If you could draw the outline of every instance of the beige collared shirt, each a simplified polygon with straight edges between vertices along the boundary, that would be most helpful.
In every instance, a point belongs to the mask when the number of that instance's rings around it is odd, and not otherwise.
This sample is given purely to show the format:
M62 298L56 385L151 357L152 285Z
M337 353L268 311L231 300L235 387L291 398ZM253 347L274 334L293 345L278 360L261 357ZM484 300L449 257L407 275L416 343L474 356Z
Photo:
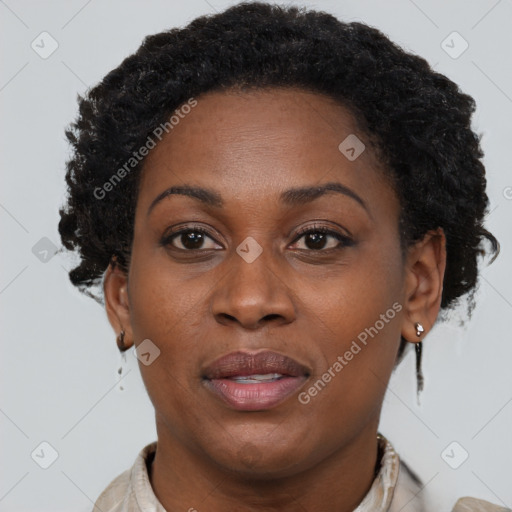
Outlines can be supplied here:
M427 502L421 484L400 460L391 443L379 434L379 443L383 453L380 470L367 494L354 512L432 512ZM144 447L136 458L133 466L114 479L98 498L92 512L166 512L154 493L149 480L147 469L147 460L153 457L156 450L156 441ZM510 510L473 498L461 498L451 512L511 512Z

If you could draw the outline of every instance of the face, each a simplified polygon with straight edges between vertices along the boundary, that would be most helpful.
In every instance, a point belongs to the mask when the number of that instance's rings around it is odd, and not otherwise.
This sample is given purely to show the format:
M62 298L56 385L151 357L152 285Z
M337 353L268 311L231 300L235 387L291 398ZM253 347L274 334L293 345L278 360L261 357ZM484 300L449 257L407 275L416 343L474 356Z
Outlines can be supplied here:
M312 468L320 461L342 451L361 436L375 436L385 388L393 368L401 334L410 334L411 303L418 281L401 254L398 227L400 207L394 191L348 111L330 99L307 91L270 89L241 93L214 92L197 97L197 104L146 157L137 201L132 256L128 276L109 271L108 309L112 324L127 331L127 338L138 346L146 339L161 352L149 365L139 363L143 379L156 411L159 446L220 467L254 475L285 476ZM355 160L353 152L339 144L355 134L367 147Z

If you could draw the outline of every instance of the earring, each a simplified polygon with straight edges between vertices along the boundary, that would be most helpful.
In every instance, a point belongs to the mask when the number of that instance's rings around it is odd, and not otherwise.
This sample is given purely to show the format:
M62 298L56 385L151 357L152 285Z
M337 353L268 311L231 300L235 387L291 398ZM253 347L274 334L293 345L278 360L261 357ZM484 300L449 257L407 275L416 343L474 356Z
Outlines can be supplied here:
M423 374L421 369L422 349L422 341L420 340L415 343L416 363L417 388L417 393L418 405L419 403L419 393L423 390L424 384L424 379ZM416 335L419 338L423 334L424 328L421 323L417 322L415 323Z
M119 376L123 373L123 362L126 362L126 355L124 352L129 348L125 346L124 340L125 332L126 331L122 330L116 339L117 343L117 345L121 353L121 357L122 361L120 366L117 372ZM119 388L120 391L123 391L124 389L123 385L120 385ZM120 376L120 380L123 378L121 377Z
M117 345L120 351L123 352L127 350L127 348L124 343L124 340L125 332L123 329L118 336L116 342L117 340Z

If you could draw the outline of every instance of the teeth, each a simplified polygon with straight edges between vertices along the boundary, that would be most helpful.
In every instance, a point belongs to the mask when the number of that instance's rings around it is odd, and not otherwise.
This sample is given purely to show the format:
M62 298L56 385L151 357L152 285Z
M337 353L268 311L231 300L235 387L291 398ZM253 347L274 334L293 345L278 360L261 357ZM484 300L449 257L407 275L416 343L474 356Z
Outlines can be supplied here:
M269 374L257 374L246 376L239 376L231 377L231 380L241 383L251 383L270 382L274 381L282 377L282 374L274 373Z

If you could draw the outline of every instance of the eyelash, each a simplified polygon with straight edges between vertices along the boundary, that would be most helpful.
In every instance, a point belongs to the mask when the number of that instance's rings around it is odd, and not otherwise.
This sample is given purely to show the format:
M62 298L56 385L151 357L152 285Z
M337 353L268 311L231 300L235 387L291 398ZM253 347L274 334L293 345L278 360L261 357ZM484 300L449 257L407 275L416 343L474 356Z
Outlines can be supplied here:
M161 245L165 246L172 245L172 241L179 236L184 234L193 232L194 233L200 233L206 235L213 240L209 231L204 228L200 226L189 226L189 227L173 232L172 232L164 237L161 242ZM181 249L174 247L173 248L179 251L194 252L193 250L189 250Z
M299 230L296 237L293 242L294 243L301 239L305 235L313 233L320 233L331 236L339 241L340 243L337 247L326 249L313 250L309 249L308 252L329 252L342 249L342 248L350 246L354 244L353 239L346 235L344 235L325 226L319 225L315 225L311 226L308 226Z
M316 250L312 249L301 249L310 252L318 252L329 253L347 247L354 245L354 240L348 236L335 231L325 226L319 225L313 225L300 229L292 243L295 243L306 235L314 233L320 233L331 236L339 241L340 243L337 247L326 249L320 249ZM167 246L171 245L174 250L185 252L194 252L203 250L205 249L182 249L172 246L172 241L176 238L186 233L200 233L215 241L208 230L200 226L191 226L171 233L167 235L162 239L161 244L163 246Z

